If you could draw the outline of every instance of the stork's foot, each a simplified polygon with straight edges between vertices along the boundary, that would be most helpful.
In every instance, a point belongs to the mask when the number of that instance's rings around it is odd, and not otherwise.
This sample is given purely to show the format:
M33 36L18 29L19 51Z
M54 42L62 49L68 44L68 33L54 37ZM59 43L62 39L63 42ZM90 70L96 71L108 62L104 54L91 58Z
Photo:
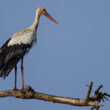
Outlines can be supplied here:
M15 86L13 90L18 90Z
M21 90L24 90L24 87L22 87Z
M32 88L31 86L26 86L22 91L26 93L33 92L31 93L35 93L35 92Z

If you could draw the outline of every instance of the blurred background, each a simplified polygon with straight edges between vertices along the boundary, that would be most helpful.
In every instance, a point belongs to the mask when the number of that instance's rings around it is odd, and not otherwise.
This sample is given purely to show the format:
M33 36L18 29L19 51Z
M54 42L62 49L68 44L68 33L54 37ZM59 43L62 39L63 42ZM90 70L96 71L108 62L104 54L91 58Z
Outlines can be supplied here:
M0 0L0 46L2 46L4 42L16 32L17 32L28 27L33 23L35 16L36 9L39 7L45 7L47 11L59 24L57 25L52 22L48 19L42 15L40 19L39 26L37 30L37 34L38 42L25 58L24 61L24 70L25 86L28 85L32 86L36 91L49 94L61 96L80 98L85 98L86 93L88 89L86 85L91 81L95 82L94 83L93 90L94 90L101 84L105 85L101 91L110 93L110 42L110 9L110 1L108 0L47 0L16 0L18 1L12 0ZM10 97L11 98L0 98L0 109L4 110L8 109L12 110L16 109L17 110L23 109L28 110L32 109L34 110L38 109L39 110L84 110L89 110L89 107L76 107L67 105L59 104L55 104L50 102L46 102L39 100L26 100L18 99ZM14 71L12 71L6 80L0 79L0 91L4 90L13 89L14 85ZM18 76L17 85L20 90L21 88L21 83L22 83L21 79L20 62L18 65ZM110 102L105 101L103 109L102 107L100 110L108 110L110 107Z

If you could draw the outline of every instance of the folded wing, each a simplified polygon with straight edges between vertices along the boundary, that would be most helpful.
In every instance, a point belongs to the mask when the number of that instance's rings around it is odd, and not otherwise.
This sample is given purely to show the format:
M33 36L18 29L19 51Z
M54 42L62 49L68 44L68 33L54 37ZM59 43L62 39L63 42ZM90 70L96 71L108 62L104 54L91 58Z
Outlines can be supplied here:
M10 46L7 46L10 40L11 39L7 40L7 42L1 47L0 52L0 77L3 77L4 78L9 75L10 71L15 67L16 64L17 66L18 61L28 52L31 46L32 45L26 44L19 44L21 45L18 44Z

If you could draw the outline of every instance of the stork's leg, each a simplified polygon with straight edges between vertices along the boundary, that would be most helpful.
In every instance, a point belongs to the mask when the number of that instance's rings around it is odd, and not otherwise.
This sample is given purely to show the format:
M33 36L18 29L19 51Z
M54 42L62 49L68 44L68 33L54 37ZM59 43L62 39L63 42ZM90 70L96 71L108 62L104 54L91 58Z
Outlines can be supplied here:
M23 58L22 56L21 62L21 66L22 78L22 91L24 88L24 80L23 67Z
M15 81L14 90L18 89L16 88L17 76L17 66L15 66Z

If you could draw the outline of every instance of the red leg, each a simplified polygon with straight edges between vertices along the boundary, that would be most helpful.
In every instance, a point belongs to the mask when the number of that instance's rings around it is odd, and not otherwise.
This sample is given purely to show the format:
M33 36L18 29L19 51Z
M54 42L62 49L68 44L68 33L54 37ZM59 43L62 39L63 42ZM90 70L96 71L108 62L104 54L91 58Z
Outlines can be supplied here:
M15 66L15 81L14 90L18 89L16 87L17 75L17 66Z
M23 57L21 60L21 66L22 78L22 91L24 88L24 80L23 67Z

